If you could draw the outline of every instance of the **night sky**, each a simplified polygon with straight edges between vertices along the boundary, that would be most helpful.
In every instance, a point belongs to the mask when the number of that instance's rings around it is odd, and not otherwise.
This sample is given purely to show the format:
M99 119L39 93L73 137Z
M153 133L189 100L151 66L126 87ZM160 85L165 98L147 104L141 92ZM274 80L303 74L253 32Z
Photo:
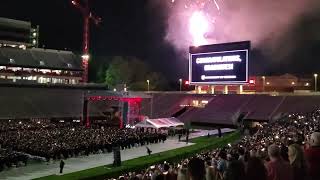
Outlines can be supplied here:
M168 28L167 20L168 16L167 9L150 5L151 0L90 0L92 10L102 18L102 23L97 27L91 26L91 53L96 64L106 63L108 60L107 56L120 55L136 56L149 64L151 68L164 74L171 80L177 79L181 77L186 78L188 73L186 55L177 50L171 43L165 40L166 33ZM278 37L276 32L265 37L265 42L253 47L251 66L251 74L279 74L284 73L309 74L315 72L320 72L320 10L304 13L293 22L283 35ZM0 16L14 19L31 21L35 25L40 25L40 44L46 48L59 49L67 49L80 53L82 45L82 17L80 12L76 9L72 7L69 0L30 0L26 1L18 0L1 0L0 12ZM273 40L277 36L277 41Z

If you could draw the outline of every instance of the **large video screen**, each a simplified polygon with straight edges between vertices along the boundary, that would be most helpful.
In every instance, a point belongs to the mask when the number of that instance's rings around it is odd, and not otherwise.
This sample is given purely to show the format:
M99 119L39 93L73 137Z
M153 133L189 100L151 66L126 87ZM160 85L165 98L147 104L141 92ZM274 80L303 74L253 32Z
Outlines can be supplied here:
M190 84L198 85L205 84L244 84L248 83L248 66L250 47L250 41L243 41L245 42L240 42L221 44L210 45L195 47L190 47L189 70L189 78Z

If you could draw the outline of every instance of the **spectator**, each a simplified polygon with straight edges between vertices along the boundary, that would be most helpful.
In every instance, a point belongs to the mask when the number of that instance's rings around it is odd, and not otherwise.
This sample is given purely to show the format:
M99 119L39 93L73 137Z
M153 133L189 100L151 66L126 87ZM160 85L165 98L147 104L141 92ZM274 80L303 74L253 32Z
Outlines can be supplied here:
M261 179L261 180L272 179L302 179L295 174L293 174L293 169L296 165L295 161L299 162L298 152L296 156L293 149L288 149L288 145L297 144L302 145L306 136L309 137L309 132L314 130L319 129L320 111L319 109L311 114L292 114L285 118L273 122L261 124L255 129L255 133L251 136L245 136L235 144L229 144L221 149L214 149L210 151L201 152L200 154L195 154L193 157L204 160L206 172L205 177L207 179L213 179L220 180L224 177L234 179L243 175L234 175L237 174L244 174L241 167L240 163L247 167L245 171L245 178L249 180ZM180 170L180 165L176 166L170 165L173 175L177 175L179 179L185 178ZM312 145L309 150L318 148L316 136L312 135L311 141ZM166 168L160 168L151 172L160 175L164 173ZM187 173L186 168L188 166L188 159L184 159L181 163L185 170L184 173ZM319 164L314 164L314 169L316 172L319 168ZM220 175L213 178L212 177L209 172ZM270 161L265 165L269 168L264 167L263 160ZM271 144L276 144L269 147L269 151L265 149ZM152 176L151 180L155 180L156 176ZM167 178L169 177L160 176L157 178ZM313 179L319 179L315 175ZM293 167L290 167L289 160ZM283 158L288 159L286 162ZM314 159L308 159L311 161Z
M263 163L259 158L255 157L252 157L248 159L248 161L246 171L246 180L258 180L256 179L263 180L267 180L267 171Z
M208 180L215 180L216 174L213 166L211 166L211 160L209 159L205 161L206 172L206 176L205 179Z
M234 160L229 163L228 167L224 176L224 180L245 180L245 173L244 164L238 160Z
M218 171L222 173L226 170L227 166L227 160L226 162L227 155L225 151L223 150L221 150L218 154L218 160L217 167Z
M311 179L320 179L320 132L315 132L311 134L310 141L310 146L309 148L305 150L305 154L307 163L308 170L308 174Z
M280 153L280 149L277 145L273 144L268 147L268 153L270 160L267 164L268 178L270 180L293 180L293 172L291 167L289 166L291 165L283 160L282 159Z
M303 151L300 146L296 144L293 144L288 147L288 154L290 165L292 166L293 170L294 180L304 180L307 175L306 170L306 166Z
M188 165L188 169L190 180L204 180L205 178L205 165L203 160L199 158L193 158L189 161Z
M183 167L179 168L177 178L177 180L189 180L187 169L187 167L181 166Z

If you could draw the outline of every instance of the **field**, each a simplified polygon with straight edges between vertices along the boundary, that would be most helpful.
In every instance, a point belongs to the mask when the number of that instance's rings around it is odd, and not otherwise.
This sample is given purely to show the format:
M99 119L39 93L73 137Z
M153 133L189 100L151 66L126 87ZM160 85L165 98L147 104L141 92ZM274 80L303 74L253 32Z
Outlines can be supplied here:
M53 175L36 179L38 180L51 180L56 179L63 180L86 179L84 180L103 179L112 177L116 177L126 172L142 169L155 164L160 163L164 161L171 162L176 162L182 159L192 156L197 153L203 151L224 146L237 140L241 137L239 132L235 132L226 135L222 138L212 137L201 137L193 139L192 142L196 144L189 146L168 151L150 155L152 156L146 156L133 159L122 162L122 166L118 167L114 167L111 165L102 166L89 169L68 174L62 175L63 176Z

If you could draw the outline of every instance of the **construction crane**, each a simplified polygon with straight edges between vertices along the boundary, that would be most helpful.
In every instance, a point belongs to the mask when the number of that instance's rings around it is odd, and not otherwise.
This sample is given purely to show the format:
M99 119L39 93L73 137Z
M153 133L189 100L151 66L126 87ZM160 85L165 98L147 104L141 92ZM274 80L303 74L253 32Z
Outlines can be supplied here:
M93 15L93 14L90 10L89 4L88 0L84 0L80 2L80 0L71 0L72 5L78 9L82 13L84 22L83 27L83 46L82 63L82 67L84 71L83 74L82 81L85 83L89 82L88 81L88 67L90 56L89 51L90 31L89 33L90 21L91 21L96 25L97 25L101 22L101 18L97 16Z

